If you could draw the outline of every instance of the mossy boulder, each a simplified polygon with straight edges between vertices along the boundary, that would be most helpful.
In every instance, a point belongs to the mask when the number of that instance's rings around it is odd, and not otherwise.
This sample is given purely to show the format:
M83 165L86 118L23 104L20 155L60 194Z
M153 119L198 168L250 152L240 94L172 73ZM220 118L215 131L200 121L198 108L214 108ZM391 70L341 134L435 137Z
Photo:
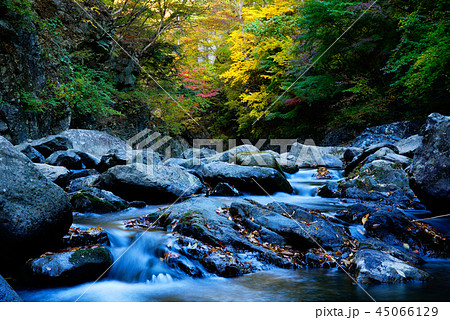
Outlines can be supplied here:
M113 262L112 255L106 247L96 247L92 248L81 249L69 252L58 253L41 257L33 260L29 260L25 266L24 273L25 280L35 285L52 285L56 286L71 285L82 283L95 280L103 274Z
M124 200L116 196L111 192L95 188L90 188L84 189L72 195L70 200L73 207L75 211L82 213L88 212L97 213L107 213L111 212L124 210L128 207L128 203Z

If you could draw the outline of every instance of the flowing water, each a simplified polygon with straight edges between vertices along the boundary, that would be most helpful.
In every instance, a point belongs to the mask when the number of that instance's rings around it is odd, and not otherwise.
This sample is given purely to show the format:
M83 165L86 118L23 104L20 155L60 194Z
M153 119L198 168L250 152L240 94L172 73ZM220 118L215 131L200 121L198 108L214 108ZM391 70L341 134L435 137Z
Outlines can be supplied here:
M369 297L343 272L337 269L311 269L293 270L273 269L235 278L227 279L211 275L201 279L192 279L170 268L158 258L166 251L172 237L161 231L150 231L144 234L133 230L126 230L123 226L123 220L134 218L153 212L164 206L148 206L142 209L132 208L119 213L103 214L75 214L74 223L80 227L89 227L101 225L108 233L114 258L116 262L103 280L70 287L24 290L18 291L24 301L210 301L370 301ZM448 259L429 259L423 268L435 277L426 283L414 283L370 286L365 288L377 301L447 301L450 294L450 266ZM266 204L275 201L292 203L310 209L319 209L325 214L330 214L353 203L351 200L325 199L316 195L316 189L327 181L314 179L314 169L305 169L287 177L295 191L293 195L280 193L270 196L245 195L244 197ZM449 219L434 219L428 221L448 236L450 223ZM429 211L407 211L408 215L421 219L429 217ZM352 236L363 238L363 229L359 227L351 227ZM337 181L342 178L342 171L331 170L332 177L331 181ZM231 203L236 198L215 197L226 205ZM198 266L198 262L189 262Z

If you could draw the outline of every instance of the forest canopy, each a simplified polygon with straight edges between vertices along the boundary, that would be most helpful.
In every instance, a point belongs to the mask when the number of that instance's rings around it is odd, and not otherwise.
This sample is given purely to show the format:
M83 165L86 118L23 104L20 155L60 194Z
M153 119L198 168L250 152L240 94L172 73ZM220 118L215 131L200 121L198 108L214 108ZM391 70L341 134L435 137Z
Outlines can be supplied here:
M83 21L97 28L96 19L105 7L110 17L112 45L103 47L111 57L129 56L135 64L127 85L119 81L107 59L101 58L103 53L78 50L65 51L51 42L58 34L61 23L57 18L48 19L39 10L39 4L46 1L6 0L3 5L14 16L24 16L35 21L34 27L49 41L47 58L60 64L58 86L49 82L47 94L38 96L22 91L22 97L32 109L40 111L55 107L62 98L67 101L76 118L84 119L88 116L118 117L147 112L162 121L168 130L175 134L205 130L213 137L233 137L249 135L256 137L296 137L341 129L355 129L392 121L421 119L432 111L445 112L449 99L450 24L447 0L410 0L348 1L334 0L261 0L257 1L235 0L95 0L75 2L92 14Z

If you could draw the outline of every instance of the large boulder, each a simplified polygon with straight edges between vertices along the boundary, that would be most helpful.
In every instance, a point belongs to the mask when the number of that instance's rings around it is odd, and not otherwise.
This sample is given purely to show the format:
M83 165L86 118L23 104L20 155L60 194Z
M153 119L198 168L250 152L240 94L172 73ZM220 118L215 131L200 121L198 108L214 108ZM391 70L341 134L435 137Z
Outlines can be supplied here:
M271 152L264 151L262 152L240 152L236 154L236 163L240 165L247 166L251 166L266 167L275 169L281 172L283 172L279 165L275 157Z
M265 206L243 202L233 202L230 207L231 214L240 218L244 223L248 220L252 221L259 228L264 227L273 232L283 237L285 241L295 248L302 250L318 247L318 243L326 249L337 249L345 246L345 242L350 239L343 228L326 220L321 217L305 211L303 208L293 205L282 203L272 203Z
M22 302L22 300L19 295L15 292L4 278L0 275L0 302Z
M314 145L312 141L307 141L303 144L297 142L292 145L289 154L295 157L295 158L298 163L305 162L304 167L313 167L317 166L334 167L341 167L342 163L336 165L336 158L341 161L344 161L344 153L349 149L353 150L356 153L360 153L363 151L359 148L345 147L336 147L332 146L326 147L318 146ZM332 158L333 162L328 163ZM325 158L324 156L330 156Z
M52 254L28 261L25 267L25 279L36 285L55 285L60 286L77 284L95 280L105 272L110 267L113 262L112 256L108 249L104 247L94 247L67 252Z
M422 146L417 149L410 169L411 175L410 183L411 187L421 201L436 214L442 213L446 213L450 205L450 117L441 115L442 114L434 113L429 116L425 125L422 130L423 136Z
M223 182L231 184L239 190L259 194L272 193L280 191L281 192L292 193L293 189L282 173L272 168L256 167L248 167L222 162L212 162L203 165L201 174L205 182L207 182L211 187L215 187L218 183Z
M424 281L430 278L429 274L415 267L410 265L405 262L386 253L370 249L362 249L356 253L354 262L356 266L356 279L359 283L364 284L391 283L407 282L415 280L418 281Z
M57 166L61 166L65 167L69 169L82 169L83 165L81 158L75 153L70 151L57 151L53 153L46 159L46 162L50 165Z
M16 147L16 148L27 156L32 162L37 163L45 163L45 159L43 155L34 148L27 144L22 144L17 146Z
M180 197L185 197L200 192L204 187L200 180L195 176L178 167L170 167L162 165L156 166L142 166L138 167L127 165L120 165L109 169L99 177L94 186L110 191L128 201L139 200L145 201L148 203L163 203L173 201Z
M1 267L7 267L9 261L13 262L26 257L30 252L41 250L59 240L66 234L72 222L72 210L68 197L62 189L44 177L31 161L4 138L0 136L0 254L4 260Z
M71 148L85 152L99 158L108 153L109 150L114 149L123 150L127 150L127 144L122 140L104 132L99 131L95 130L77 129L68 129L59 135L66 137L72 141L73 146Z
M351 173L356 167L364 161L371 155L375 153L381 149L385 149L388 148L395 152L396 153L398 153L398 148L393 145L389 143L382 143L380 144L372 145L372 146L366 149L355 157L349 162L345 168L344 174L347 175Z
M29 145L35 149L39 152L45 157L49 156L53 153L57 151L65 151L72 148L72 144L71 140L66 137L59 135L54 135L46 137L31 142L22 144L18 147L20 148L23 146Z
M39 171L49 180L63 188L64 188L68 185L70 176L70 171L66 168L62 166L54 166L46 164L37 163L35 164Z
M88 188L80 191L72 195L70 200L74 210L81 213L87 213L85 212L96 213L106 213L124 210L128 207L127 202L119 197L116 196L111 192L95 188Z
M359 136L353 141L352 146L360 148L367 148L377 144L384 143L395 143L411 136L419 132L420 126L418 122L408 121L402 121L404 122L399 122L372 127L368 128Z

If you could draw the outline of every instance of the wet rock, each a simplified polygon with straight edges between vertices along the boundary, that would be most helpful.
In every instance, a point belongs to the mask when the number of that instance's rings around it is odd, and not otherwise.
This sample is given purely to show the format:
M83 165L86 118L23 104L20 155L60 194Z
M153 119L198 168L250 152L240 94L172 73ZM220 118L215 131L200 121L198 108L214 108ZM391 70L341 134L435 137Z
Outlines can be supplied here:
M198 178L182 169L177 167L159 166L156 168L152 166L145 167L143 171L138 170L132 166L125 166L122 165L111 168L100 176L95 183L94 186L102 189L107 190L128 201L140 200L149 203L161 203L173 201L180 197L187 197L203 190L204 186Z
M0 302L22 302L22 300L19 295L15 292L5 279L0 275Z
M50 285L61 286L77 284L95 280L105 272L111 265L113 261L112 257L108 249L103 247L83 249L69 252L57 253L28 261L25 267L25 278L35 285L42 285L46 286Z
M410 158L413 158L415 152L418 148L422 146L422 143L423 137L419 135L414 135L412 136L402 140L395 143L393 144L398 148L400 156L401 155L406 156Z
M207 148L199 148L201 149L195 148L192 148L185 150L181 155L182 158L187 159L195 159L206 158L214 155L218 153L215 150Z
M127 150L127 146L126 142L110 135L105 132L95 130L77 129L68 129L59 135L66 137L74 144L68 149L73 149L81 151L89 154L99 158L106 154L113 149L123 150Z
M356 266L356 278L358 282L362 284L381 283L395 283L413 281L425 281L430 278L429 274L394 257L386 253L370 249L362 249L356 253L354 262Z
M0 254L4 262L0 267L12 266L12 262L17 262L24 258L31 252L42 250L44 247L57 241L66 234L72 222L72 210L68 197L62 189L44 177L31 161L4 138L0 136Z
M240 152L236 154L236 163L243 166L254 166L272 168L282 172L282 171L275 157L270 153L265 151L263 152Z
M208 194L211 196L238 196L243 195L237 189L226 183L221 183L218 183L214 189Z
M43 155L34 148L27 144L24 144L16 146L17 149L28 157L32 162L37 163L45 163L45 159Z
M326 159L320 159L326 155L333 156L332 160L335 161L334 157L340 160L340 161L344 161L344 155L345 151L349 149L353 150L358 153L362 152L361 148L343 147L326 147L318 146L314 145L313 141L307 141L303 144L297 142L292 145L289 154L295 157L298 163L304 162L311 166L323 166L327 167Z
M445 208L450 208L450 117L441 115L433 112L428 118L423 130L423 139L422 146L417 149L410 169L411 175L410 183L412 189L420 200L435 214L441 214L445 212Z
M35 149L39 152L45 157L49 157L53 153L57 151L65 151L69 149L72 149L73 145L71 140L63 136L59 135L53 135L41 139L35 140L30 143L26 143Z
M90 169L94 169L99 165L100 161L100 159L86 152L85 152L78 150L71 149L67 151L69 151L73 152L78 156L81 158L82 163L83 163L85 168Z
M64 167L62 166L54 166L46 164L36 163L38 164L35 164L39 171L49 180L61 187L64 188L68 185L70 176L70 171Z
M70 193L74 193L86 188L93 187L95 183L100 176L99 174L95 174L97 175L92 175L90 176L77 178L73 180L71 180L68 187L67 188L67 192Z
M400 164L405 168L411 164L412 160L410 158L395 153L392 149L385 147L380 149L371 155L366 158L362 163L364 164L369 163L376 160L383 160L395 163L399 163Z
M92 213L106 213L120 211L128 208L128 203L124 200L116 196L111 192L95 188L87 188L89 189L84 189L70 196L70 200L74 210L81 213L91 212Z
M189 237L177 237L174 246L183 256L170 259L169 261L169 265L175 265L184 272L194 277L198 277L203 275L201 269L191 263L187 263L182 257L186 257L190 259L198 261L208 272L223 277L235 277L252 272L254 269L251 264L241 260L238 255L232 255L229 251L209 246Z
M392 150L397 153L398 153L398 148L393 145L389 143L384 143L380 144L374 145L369 148L366 149L349 163L345 168L345 172L344 173L345 175L349 175L357 166L363 162L366 158L375 153L379 150L383 148L388 148Z
M81 158L75 153L74 152L66 151L57 151L53 153L46 159L47 163L54 166L61 166L65 167L69 169L82 169L83 165Z
M212 162L204 165L201 174L203 178L209 185L214 186L221 182L228 183L234 186L239 190L259 194L265 194L265 192L271 194L279 191L289 193L293 191L292 187L283 175L275 169L258 167L249 167L220 162Z
M95 228L83 229L75 227L71 227L68 234L65 235L62 240L62 248L77 247L89 246L98 245L109 245L109 241L107 233L101 228Z
M296 162L296 157L288 153L284 153L282 154L281 154L279 159L277 160L283 172L285 172L291 174L295 173L299 171L299 166Z
M127 164L128 156L126 150L118 149L112 149L107 152L107 154L103 155L101 158L100 162L96 168L101 174L110 168L120 165L125 165Z
M393 207L383 207L370 213L364 225L368 235L381 239L389 243L395 244L409 248L413 251L426 255L439 256L448 256L450 252L449 242L445 237L433 228L425 223L414 221L405 215L403 210Z
M139 208L143 208L147 205L145 201L132 201L130 202L129 203L129 207Z
M357 152L353 149L346 149L343 156L346 163L350 163L353 159L359 155L360 153Z
M393 144L399 141L401 141L401 138L392 135L378 134L368 132L364 132L354 140L350 146L364 149L369 148L375 145L382 144Z
M268 204L267 206L263 206L240 202L231 203L230 209L230 213L241 218L251 218L258 225L266 228L282 236L288 244L292 245L296 249L303 250L317 246L318 243L326 248L332 248L341 247L345 241L348 241L348 237L344 229L322 218L309 213L297 206L281 203Z
M79 170L71 170L69 179L71 180L75 180L76 179L90 176L95 175L99 175L99 173L97 170L93 169L83 169Z
M371 249L387 253L392 256L396 258L406 262L413 265L421 265L426 262L421 258L415 254L396 247L380 240L373 238L369 238L360 242L360 249Z

